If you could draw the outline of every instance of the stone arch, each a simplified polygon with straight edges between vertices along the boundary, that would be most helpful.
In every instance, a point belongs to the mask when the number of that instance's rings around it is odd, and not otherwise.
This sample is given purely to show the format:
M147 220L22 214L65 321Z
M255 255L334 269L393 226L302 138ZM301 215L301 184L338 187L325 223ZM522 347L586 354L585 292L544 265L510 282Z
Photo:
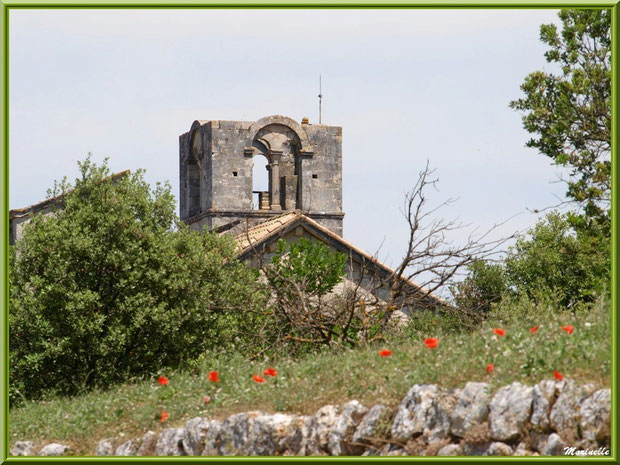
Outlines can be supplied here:
M264 128L271 125L278 125L288 127L297 136L300 145L299 150L301 152L312 153L312 148L305 131L301 125L291 118L280 115L272 115L259 119L251 125L248 131L248 137L249 141L248 146L251 146L259 132Z
M280 124L270 124L261 128L256 134L252 142L252 146L262 152L268 154L284 152L294 152L298 154L302 145L297 134L288 126Z
M202 158L203 146L202 136L199 129L194 129L191 134L190 141L190 155L197 159Z
M252 175L253 209L258 210L270 209L271 182L270 177L270 163L268 155L262 152L256 152L252 158Z
M192 132L196 129L201 127L209 121L201 120L195 120L192 124L190 128L190 132Z
M254 154L259 153L263 155L269 160L269 153L271 149L270 144L266 141L259 139L254 139L252 143L252 147L256 150L252 150L253 155Z
M301 203L301 155L312 156L311 147L305 130L296 122L290 118L278 115L263 118L252 124L249 129L247 155L254 155L259 153L267 157L269 164L269 201L270 209L275 210L285 209L290 210L297 208Z
M200 132L201 131L199 131L202 126L208 122L206 121L197 120L192 123L192 124L188 132L190 136L189 146L189 150L184 154L187 156L192 155L193 150L194 139L194 135Z
M188 198L188 214L190 217L199 214L201 209L202 173L202 165L203 145L202 136L200 132L200 125L196 126L196 121L192 126L189 148L189 154L186 161L187 168Z

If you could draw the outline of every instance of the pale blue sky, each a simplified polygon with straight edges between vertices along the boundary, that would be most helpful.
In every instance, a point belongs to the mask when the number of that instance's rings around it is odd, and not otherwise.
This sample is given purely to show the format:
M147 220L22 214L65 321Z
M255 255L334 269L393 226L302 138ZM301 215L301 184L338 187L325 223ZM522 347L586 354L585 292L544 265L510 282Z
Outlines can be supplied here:
M457 196L460 200L441 215L450 218L459 215L464 221L484 228L518 213L523 212L504 227L505 234L534 224L537 217L525 209L554 205L564 192L563 184L552 184L558 171L547 158L523 146L530 136L522 129L520 115L508 108L509 101L522 95L518 87L529 72L548 67L539 38L539 24L557 21L557 10L10 10L10 208L19 208L42 200L55 179L77 175L76 162L92 152L96 161L109 156L112 171L145 168L149 182L169 180L178 197L178 138L196 119L253 120L276 113L318 122L318 75L323 75L323 123L343 127L344 238L373 254L383 241L379 257L393 264L403 251L407 236L406 224L400 211L405 193L413 184L428 158L440 180L438 192L432 192L431 202Z

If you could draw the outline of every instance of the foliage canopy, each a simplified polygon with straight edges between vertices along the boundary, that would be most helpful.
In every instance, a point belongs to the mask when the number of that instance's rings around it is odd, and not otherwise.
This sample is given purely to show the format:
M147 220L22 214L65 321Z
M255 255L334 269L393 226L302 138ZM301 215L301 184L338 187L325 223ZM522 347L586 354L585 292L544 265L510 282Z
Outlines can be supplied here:
M525 96L510 103L512 108L523 112L523 127L534 136L526 144L551 158L556 165L570 168L570 177L567 181L567 198L579 206L580 210L566 214L551 212L525 235L520 236L503 263L496 265L481 261L471 267L469 277L452 289L455 302L466 309L475 306L488 311L493 302L519 300L542 304L549 301L571 309L580 304L591 304L598 296L609 293L610 271L610 239L611 233L609 212L611 189L611 9L564 9L558 14L562 24L560 32L554 24L541 25L539 39L549 47L544 58L556 68L557 72L536 71L527 76L521 88Z
M66 180L56 185L53 194L62 194L62 207L50 215L34 216L12 251L10 272L10 375L12 396L35 397L47 390L70 394L95 385L107 385L126 380L130 377L156 373L164 367L180 365L195 358L207 349L233 343L249 314L239 310L257 305L260 295L254 286L255 277L247 267L234 261L234 244L230 238L191 231L174 215L175 203L168 185L158 185L153 189L145 182L141 171L115 179L110 178L106 164L97 167L89 158L79 164L81 175L72 187Z
M282 239L278 241L278 248L270 263L263 268L272 295L270 321L265 339L272 341L271 346L281 348L286 346L289 353L303 353L327 345L356 345L359 340L358 333L360 322L355 292L349 293L345 285L342 290L335 290L335 286L342 281L346 271L347 255L337 252L333 252L324 244L303 238L290 244Z
M593 303L599 296L608 291L610 276L610 245L605 235L591 228L587 230L573 228L568 215L552 212L531 229L528 235L520 237L510 251L505 263L505 271L509 285L519 294L524 295L535 301L542 295L554 296L554 300L564 307L569 308L580 302ZM599 230L604 228L598 225Z
M287 246L285 240L278 240L278 248L274 256L268 273L274 286L282 287L287 281L292 280L304 288L305 292L319 296L323 296L332 290L342 279L345 273L345 267L347 260L347 255L340 253L333 253L323 244L303 238Z
M573 227L571 216L553 211L526 233L518 237L515 245L510 248L504 261L498 264L480 261L469 268L469 274L465 280L452 288L455 304L465 310L480 310L486 313L496 304L505 299L524 299L538 305L551 302L565 308L572 308L579 304L593 304L598 298L609 294L610 270L610 243L602 231L606 226L596 224L587 229Z
M596 219L607 216L610 202L611 182L611 31L611 9L565 9L558 13L563 25L561 31L553 24L541 25L539 38L550 48L545 54L546 61L559 67L559 74L542 71L536 71L527 76L521 88L525 96L510 103L511 108L524 112L523 125L526 130L535 135L526 143L553 160L556 165L570 167L571 178L567 180L567 197L584 207L585 216Z

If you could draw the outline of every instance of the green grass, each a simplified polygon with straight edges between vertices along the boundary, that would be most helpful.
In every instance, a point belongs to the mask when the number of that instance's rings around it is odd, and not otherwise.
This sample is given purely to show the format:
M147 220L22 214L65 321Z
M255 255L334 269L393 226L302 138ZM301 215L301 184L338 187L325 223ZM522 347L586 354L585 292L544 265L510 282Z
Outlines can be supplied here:
M443 333L439 328L432 334L404 333L385 343L347 351L327 351L296 360L288 358L258 362L249 362L222 349L218 354L206 357L193 371L162 371L149 378L86 393L75 397L26 402L10 411L10 442L32 440L40 444L55 441L71 445L78 455L91 455L97 442L107 437L130 438L141 436L145 431L183 425L185 421L196 416L222 418L233 413L250 410L312 414L321 406L356 399L368 406L379 403L395 407L414 383L436 383L448 388L461 387L468 381L487 381L495 388L516 381L533 384L543 379L553 379L553 370L581 382L591 382L600 387L609 386L611 358L609 302L599 302L592 310L575 314L548 309L543 312L536 308L516 310L511 318L484 322L475 332ZM252 374L260 374L269 366L275 367L279 375L259 385L252 380ZM423 337L439 337L437 349L425 349ZM211 369L219 372L220 383L207 381ZM169 386L160 386L156 380L160 374L168 377ZM501 326L507 332L504 337L497 337L491 329ZM392 356L381 358L377 352L383 348L392 349ZM160 422L162 409L171 415L165 425ZM574 325L574 334L567 334L560 326ZM492 374L486 374L487 363L494 363ZM529 331L529 326L541 326L535 335ZM211 395L211 404L204 405L205 395Z

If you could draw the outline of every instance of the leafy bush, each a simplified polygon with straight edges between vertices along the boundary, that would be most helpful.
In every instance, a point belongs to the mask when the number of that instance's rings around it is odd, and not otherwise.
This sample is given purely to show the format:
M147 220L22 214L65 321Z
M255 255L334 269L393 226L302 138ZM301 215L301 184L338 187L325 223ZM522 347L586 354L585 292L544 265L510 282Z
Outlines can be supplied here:
M336 284L342 281L344 275L347 258L345 254L331 252L327 246L321 243L302 238L287 247L287 243L281 239L277 242L278 248L273 258L268 274L273 285L279 287L284 286L292 281L303 288L305 292L318 296L323 296L332 290Z
M451 289L455 304L459 309L487 313L491 308L492 303L499 302L508 291L507 277L504 268L502 264L494 264L482 260L478 260L468 267L469 275L462 281L454 285Z
M175 203L168 184L150 188L140 171L117 179L109 178L107 165L97 166L88 159L79 164L81 175L73 187L65 181L56 185L53 194L64 193L62 208L50 215L36 216L24 229L23 238L13 246L10 268L10 378L12 399L37 397L47 390L70 394L94 386L105 386L135 376L156 372L166 366L177 366L196 357L208 348L222 347L239 341L240 330L252 323L253 313L244 311L262 303L255 277L248 268L234 261L234 244L230 238L191 231L174 215Z
M270 314L271 322L260 337L270 341L273 347L284 347L298 354L310 351L320 346L335 344L354 344L357 339L358 321L356 299L346 288L341 292L335 292L334 288L344 277L347 258L345 254L330 251L329 246L303 238L289 245L283 240L278 241L278 248L270 264L263 268L272 294L272 304Z
M571 309L584 304L592 304L600 295L609 295L610 269L610 248L609 225L604 222L589 221L584 223L582 215L550 213L525 235L518 237L514 246L510 248L504 261L498 265L480 261L471 266L467 278L452 288L453 300L460 310L489 312L495 304L502 302L501 308L509 312L511 307L524 309L529 307L538 309L556 305Z
M541 295L555 295L559 305L569 308L580 302L590 303L595 301L597 296L607 291L609 287L610 271L610 241L603 226L597 227L591 226L586 229L573 227L571 216L551 212L523 237L520 237L512 248L505 262L506 272L509 285L513 287L518 295L523 295L535 302L541 302Z

